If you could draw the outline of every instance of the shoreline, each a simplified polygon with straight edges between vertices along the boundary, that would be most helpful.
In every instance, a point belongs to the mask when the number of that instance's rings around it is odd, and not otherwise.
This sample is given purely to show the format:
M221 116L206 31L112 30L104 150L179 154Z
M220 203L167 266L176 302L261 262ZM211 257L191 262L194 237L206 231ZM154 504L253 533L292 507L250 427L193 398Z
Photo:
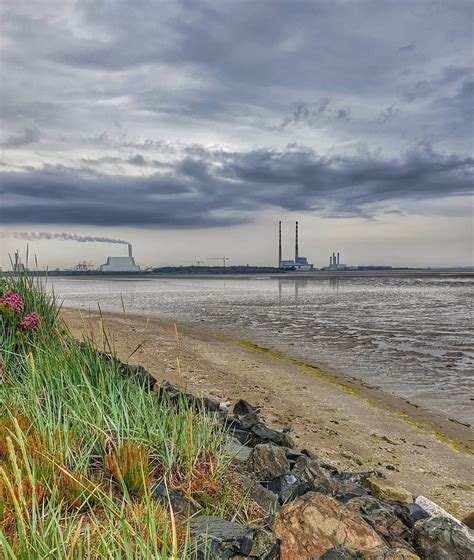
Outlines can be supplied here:
M100 272L52 271L30 271L30 274L59 279L76 279L81 281L85 279L104 280L134 280L175 279L240 279L247 279L252 280L264 278L279 279L300 279L304 280L313 279L325 279L333 277L341 279L347 278L374 277L399 277L403 276L410 277L419 277L431 276L436 277L453 276L472 279L474 275L474 270L461 269L402 269L380 270L317 270L310 272L261 272L241 273L233 272L209 273L147 272L143 271L135 273ZM2 274L9 275L8 271Z
M320 456L338 466L347 469L381 468L390 479L400 483L413 493L426 495L458 516L473 510L473 486L467 473L474 467L474 430L460 422L452 420L376 388L358 379L321 369L315 365L291 358L278 352L191 325L178 324L179 340L175 337L174 321L144 315L103 312L103 318L108 332L112 335L118 356L126 359L134 351L130 362L142 365L158 379L179 382L198 394L231 401L243 398L262 407L262 414L268 423L280 429L290 425L299 447L311 448ZM99 313L64 307L61 312L76 337L83 331L98 333Z

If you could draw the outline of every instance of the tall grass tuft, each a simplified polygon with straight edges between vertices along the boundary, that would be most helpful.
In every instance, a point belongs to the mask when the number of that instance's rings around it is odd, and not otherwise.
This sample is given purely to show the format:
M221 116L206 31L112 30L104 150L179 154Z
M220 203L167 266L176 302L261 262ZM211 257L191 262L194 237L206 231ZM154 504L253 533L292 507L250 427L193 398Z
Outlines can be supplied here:
M0 303L0 557L15 560L48 558L75 559L123 558L128 559L193 558L187 532L188 520L176 516L171 509L154 502L151 489L153 480L163 481L192 502L203 513L220 515L245 521L258 514L240 494L232 491L232 477L221 449L225 437L216 419L192 410L186 398L173 403L164 395L145 390L137 381L125 378L117 360L104 358L97 350L97 342L89 338L83 344L76 341L61 318L55 298L40 280L23 275L0 280L0 296L11 291L23 298L24 308L21 314ZM32 313L42 317L40 325L31 330L21 328L22 315ZM113 353L105 330L101 348Z

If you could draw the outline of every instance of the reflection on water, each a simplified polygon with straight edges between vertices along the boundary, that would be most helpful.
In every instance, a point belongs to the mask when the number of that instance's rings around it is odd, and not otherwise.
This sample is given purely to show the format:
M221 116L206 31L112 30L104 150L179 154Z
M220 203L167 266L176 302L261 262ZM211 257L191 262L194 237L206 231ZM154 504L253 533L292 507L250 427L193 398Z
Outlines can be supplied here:
M160 316L188 322L200 322L227 333L249 339L261 345L278 349L296 357L331 366L345 373L365 379L374 384L429 407L469 421L473 420L474 359L472 313L471 305L474 279L460 276L428 276L418 277L394 275L360 277L342 276L306 278L271 278L267 277L238 279L222 278L202 279L190 278L168 279L54 279L54 290L63 298L66 306L89 307L95 308L98 302L104 310L121 310L121 296L128 311Z

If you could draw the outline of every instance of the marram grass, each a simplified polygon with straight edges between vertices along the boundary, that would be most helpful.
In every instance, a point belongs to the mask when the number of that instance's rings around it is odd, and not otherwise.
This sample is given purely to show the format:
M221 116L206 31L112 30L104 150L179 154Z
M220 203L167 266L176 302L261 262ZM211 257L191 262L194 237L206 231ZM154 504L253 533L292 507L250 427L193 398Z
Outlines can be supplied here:
M20 295L24 302L24 313L36 313L42 318L41 327L33 332L18 329L19 319L8 309L0 309L0 557L8 559L136 559L191 558L195 556L188 534L188 520L153 500L150 489L152 479L160 481L179 492L196 506L199 514L212 514L244 522L260 514L236 488L228 462L221 450L224 436L216 420L192 409L184 399L176 404L145 390L137 382L123 377L115 360L106 360L96 350L97 344L92 339L81 345L74 339L61 319L54 297L45 290L42 283L25 275L0 281L0 295L10 291ZM111 351L104 331L101 350Z

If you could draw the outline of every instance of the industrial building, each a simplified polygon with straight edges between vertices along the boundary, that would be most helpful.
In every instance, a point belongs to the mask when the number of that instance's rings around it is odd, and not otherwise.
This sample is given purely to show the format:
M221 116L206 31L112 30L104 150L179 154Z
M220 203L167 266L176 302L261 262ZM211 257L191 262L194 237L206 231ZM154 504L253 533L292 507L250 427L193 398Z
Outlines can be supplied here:
M281 220L279 223L279 253L278 268L285 270L304 271L311 271L314 269L313 264L308 262L307 258L299 255L298 223L296 220L295 241L295 256L294 260L282 260L282 235Z
M17 273L24 273L26 270L25 265L21 262L21 258L18 249L15 253L15 260L13 264L13 271Z
M322 270L345 270L349 267L345 264L340 262L340 254L338 251L337 254L334 251L331 256L330 254L329 261L329 266L323 268L325 269Z
M132 245L128 243L128 257L108 257L106 264L100 265L100 272L114 272L118 273L129 272L140 272L140 267L135 263L132 252Z

